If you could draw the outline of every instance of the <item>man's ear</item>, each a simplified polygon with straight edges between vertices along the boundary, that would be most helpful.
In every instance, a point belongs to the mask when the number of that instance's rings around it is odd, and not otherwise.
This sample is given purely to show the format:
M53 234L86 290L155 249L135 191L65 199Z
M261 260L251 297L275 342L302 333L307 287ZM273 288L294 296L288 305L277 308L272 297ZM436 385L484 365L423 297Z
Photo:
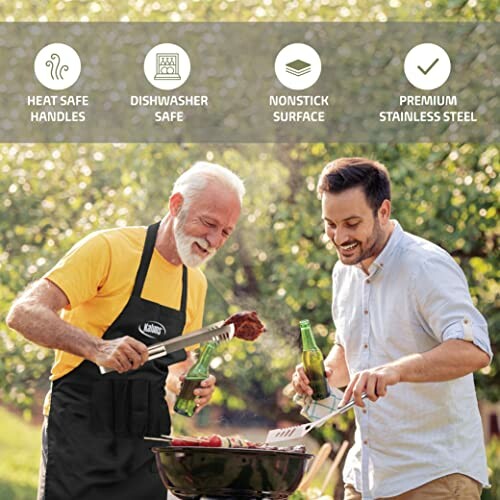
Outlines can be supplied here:
M181 209L183 204L184 199L181 193L175 193L170 197L169 202L169 211L172 215L177 216Z
M382 203L378 211L378 213L380 220L381 224L386 224L389 222L391 213L391 201L386 199L382 202Z

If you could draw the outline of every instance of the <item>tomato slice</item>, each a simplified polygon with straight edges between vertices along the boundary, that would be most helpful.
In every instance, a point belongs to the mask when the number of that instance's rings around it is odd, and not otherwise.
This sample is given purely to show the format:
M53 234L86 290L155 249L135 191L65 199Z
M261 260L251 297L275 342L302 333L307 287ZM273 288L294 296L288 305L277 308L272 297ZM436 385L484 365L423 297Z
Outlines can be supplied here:
M211 447L221 447L222 445L222 441L221 436L220 436L216 434L209 436L201 438L200 439L200 446Z
M181 437L177 437L179 438L173 438L171 442L172 446L200 446L200 442L199 439L195 438Z

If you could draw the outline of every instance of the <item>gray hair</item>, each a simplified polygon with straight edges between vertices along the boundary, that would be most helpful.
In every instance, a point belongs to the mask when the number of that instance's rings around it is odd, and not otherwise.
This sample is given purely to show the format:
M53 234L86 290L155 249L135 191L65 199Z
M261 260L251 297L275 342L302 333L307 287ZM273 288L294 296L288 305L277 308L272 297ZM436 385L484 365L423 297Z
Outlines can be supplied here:
M180 175L174 184L172 194L179 193L183 195L185 209L196 195L202 192L210 180L215 180L222 184L234 192L238 197L241 205L245 192L245 188L242 179L229 169L220 165L203 161L195 163L193 166Z

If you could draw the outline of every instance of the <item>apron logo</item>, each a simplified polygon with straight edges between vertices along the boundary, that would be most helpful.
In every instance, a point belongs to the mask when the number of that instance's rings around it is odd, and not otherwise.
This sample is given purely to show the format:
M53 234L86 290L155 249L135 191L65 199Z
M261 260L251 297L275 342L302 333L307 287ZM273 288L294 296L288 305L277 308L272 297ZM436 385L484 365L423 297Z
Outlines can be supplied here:
M154 339L162 335L166 334L166 329L164 325L158 322L154 321L148 321L138 327L139 332L143 335L149 338Z

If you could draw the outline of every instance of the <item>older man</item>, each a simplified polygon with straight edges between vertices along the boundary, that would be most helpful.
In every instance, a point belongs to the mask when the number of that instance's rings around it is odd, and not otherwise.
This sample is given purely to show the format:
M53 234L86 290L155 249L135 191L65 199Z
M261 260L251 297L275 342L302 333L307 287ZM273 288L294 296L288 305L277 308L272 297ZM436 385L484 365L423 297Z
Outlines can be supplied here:
M147 227L129 227L95 232L76 244L51 271L25 291L12 307L7 319L8 325L39 345L55 349L55 360L51 373L52 382L46 405L39 499L53 500L100 499L165 499L165 490L154 467L153 456L143 436L169 434L170 420L164 389L169 364L171 374L181 375L186 368L184 351L148 363L147 346L201 327L207 284L203 274L197 267L211 258L230 236L238 220L245 190L242 181L231 171L218 165L203 162L196 164L176 180L169 201L169 211L162 221ZM208 402L214 389L215 378L211 375L196 392L200 407ZM117 373L101 376L96 365L114 369ZM155 329L145 327L148 323L156 325Z
M397 221L391 219L391 193L389 176L383 165L365 158L343 158L326 165L318 185L326 234L335 246L339 259L333 270L333 317L336 328L336 342L325 362L330 385L340 387L346 386L343 403L353 396L357 404L355 443L348 456L344 471L345 499L442 500L479 499L482 485L487 484L486 462L482 429L474 387L472 372L487 365L492 354L485 320L473 305L463 273L449 254L435 244L405 232ZM312 392L303 369L300 365L292 378L296 392L308 394ZM375 404L365 405L360 397L364 391Z

